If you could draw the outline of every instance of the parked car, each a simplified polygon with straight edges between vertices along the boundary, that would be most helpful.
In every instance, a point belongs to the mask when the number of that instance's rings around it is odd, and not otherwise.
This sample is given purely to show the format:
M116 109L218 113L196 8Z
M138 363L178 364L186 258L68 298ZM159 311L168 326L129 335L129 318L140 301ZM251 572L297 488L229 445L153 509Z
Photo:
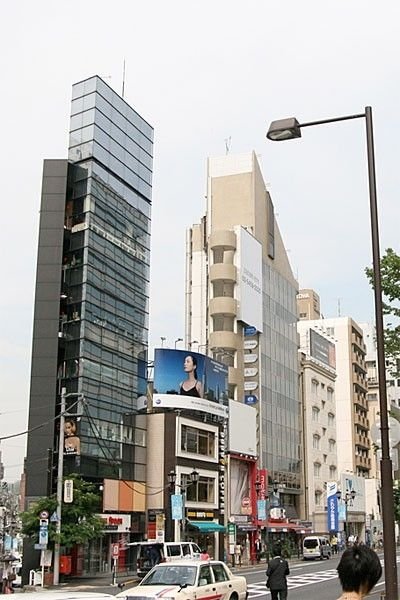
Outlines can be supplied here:
M150 571L152 567L159 563L180 560L188 557L198 559L202 558L201 554L201 550L198 545L192 542L135 542L128 545L137 547L136 565L137 569L137 577L142 578Z
M303 541L303 560L314 560L318 559L323 560L324 558L329 559L332 554L332 549L328 539L322 536L306 536Z
M246 600L248 595L246 577L233 575L227 566L222 561L210 560L206 561L193 559L163 563L156 565L137 586L123 591L116 595L118 599L125 600L139 598L143 600L147 598L168 597L168 600L203 600L216 597L220 600Z

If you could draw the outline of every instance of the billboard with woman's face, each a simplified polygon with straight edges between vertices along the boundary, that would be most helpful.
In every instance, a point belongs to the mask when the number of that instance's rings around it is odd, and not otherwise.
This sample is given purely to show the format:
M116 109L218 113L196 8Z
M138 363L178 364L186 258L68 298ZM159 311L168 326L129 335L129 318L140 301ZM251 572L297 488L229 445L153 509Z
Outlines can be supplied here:
M80 455L80 439L77 434L77 424L75 419L66 416L64 423L64 454L72 455Z
M154 380L153 407L187 408L219 415L226 416L228 400L228 370L227 366L204 355L190 351L166 349L156 349L154 361Z

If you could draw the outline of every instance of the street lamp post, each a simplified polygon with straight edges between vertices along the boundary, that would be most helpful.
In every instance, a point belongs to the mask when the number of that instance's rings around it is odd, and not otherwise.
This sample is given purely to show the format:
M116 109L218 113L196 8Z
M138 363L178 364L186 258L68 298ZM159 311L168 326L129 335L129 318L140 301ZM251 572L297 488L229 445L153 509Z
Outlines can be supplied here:
M61 390L61 400L59 424L58 462L57 471L57 477L56 498L57 502L56 513L57 517L56 526L56 539L54 547L53 585L59 585L60 549L60 537L61 531L62 509L63 476L64 450L64 445L65 441L64 437L65 433L64 429L66 412L66 398L75 396L82 397L82 394L78 393L66 393L66 389L64 386Z
M382 449L381 470L382 492L382 510L384 545L384 562L387 600L396 600L398 591L395 536L394 529L394 511L392 465L390 454L385 364L384 334L382 304L382 294L378 219L376 181L372 113L372 108L367 106L363 113L304 123L300 123L294 118L286 119L272 122L267 134L268 139L275 141L281 141L301 137L301 128L361 118L365 119L368 166L369 192L372 248L373 262L373 285L374 289L377 356L379 380L379 401L381 421L381 441Z
M176 348L177 350L177 345L179 342L183 342L183 338L177 338L174 343L175 350Z
M169 488L171 499L177 486L180 490L180 494L182 497L182 506L183 510L182 515L182 541L185 541L186 533L186 490L193 484L197 483L199 480L199 473L194 468L190 475L190 481L186 485L176 484L176 474L174 470L171 470L168 474L168 478ZM171 514L172 512L172 503L171 505ZM174 540L175 542L175 531L174 533Z
M351 530L348 523L348 505L352 506L353 502L355 498L356 494L355 490L351 490L350 493L347 489L342 499L342 493L339 489L336 494L339 501L342 500L345 506L344 522L343 526L344 530L345 545L347 545L348 534L349 534Z

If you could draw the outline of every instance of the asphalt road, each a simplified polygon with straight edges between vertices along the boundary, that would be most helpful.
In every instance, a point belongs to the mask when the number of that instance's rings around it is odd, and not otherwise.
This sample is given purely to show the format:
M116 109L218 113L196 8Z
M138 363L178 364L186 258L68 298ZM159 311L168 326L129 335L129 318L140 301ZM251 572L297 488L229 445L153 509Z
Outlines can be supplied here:
M340 558L336 556L328 560L320 561L291 561L290 568L290 574L288 578L289 599L302 600L335 600L341 595L341 590L337 575L336 568ZM249 600L269 600L271 594L265 586L266 576L266 563L247 568L235 568L234 572L245 576L248 583ZM80 591L94 591L117 595L120 589L111 585L108 579L102 578L100 579L75 581L73 586L65 585L59 586L65 590L73 588ZM379 600L381 594L384 589L384 574L369 597L373 600ZM132 586L129 581L125 578L126 583L125 590Z

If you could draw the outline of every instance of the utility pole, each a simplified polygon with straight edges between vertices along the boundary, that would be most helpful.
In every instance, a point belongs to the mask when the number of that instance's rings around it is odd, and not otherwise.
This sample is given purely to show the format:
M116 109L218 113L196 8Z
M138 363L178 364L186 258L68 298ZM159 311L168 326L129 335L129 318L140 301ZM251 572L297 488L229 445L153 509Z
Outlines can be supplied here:
M59 438L58 457L57 480L57 486L56 495L57 503L56 514L57 516L56 531L57 538L55 543L54 554L53 583L55 585L59 585L60 544L61 524L62 502L63 478L64 439L64 431L66 403L66 389L64 386L61 391L61 409L59 423Z

